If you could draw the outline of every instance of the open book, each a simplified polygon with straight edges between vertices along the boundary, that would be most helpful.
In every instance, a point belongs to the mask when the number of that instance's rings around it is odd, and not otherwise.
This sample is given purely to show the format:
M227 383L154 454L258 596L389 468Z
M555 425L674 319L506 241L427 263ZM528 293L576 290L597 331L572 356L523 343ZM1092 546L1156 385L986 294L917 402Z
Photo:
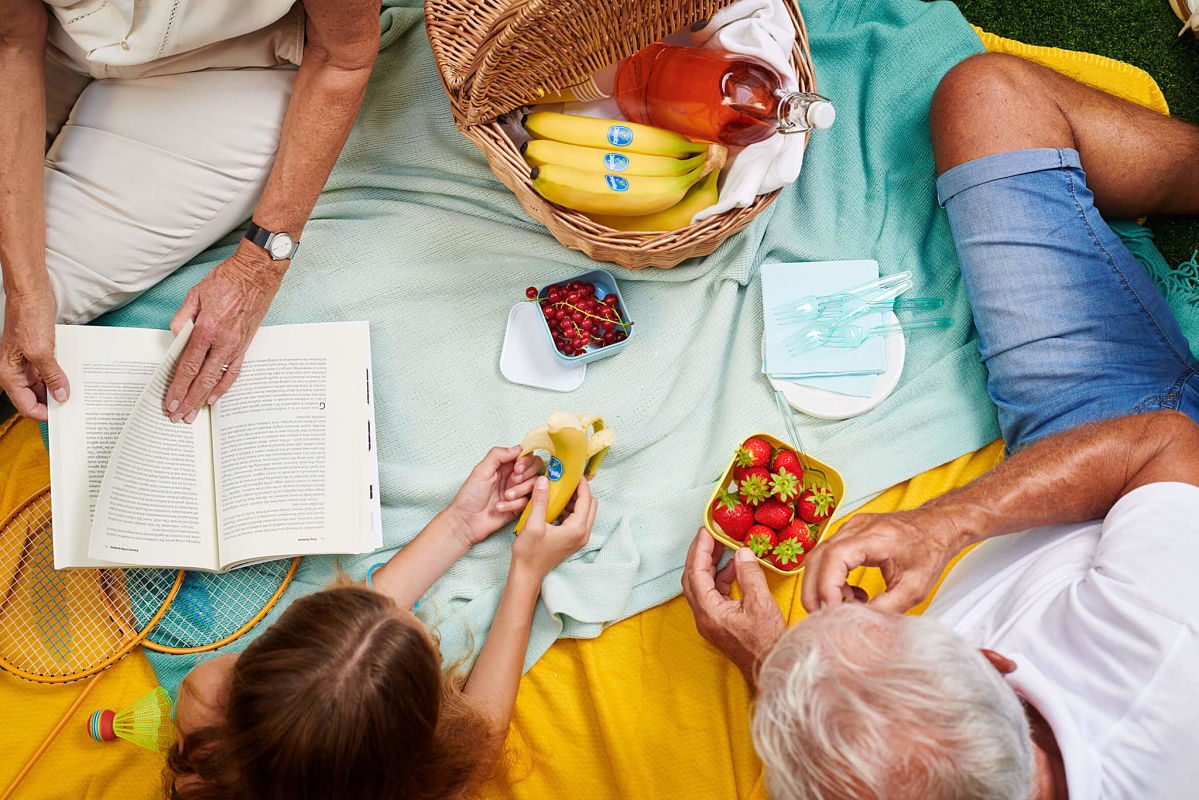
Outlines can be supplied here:
M201 410L192 424L171 423L161 405L191 327L173 341L169 331L58 325L57 356L71 383L71 398L63 405L50 400L49 430L55 567L146 566L222 571L251 562L297 555L370 552L382 546L368 326L362 322L261 327L247 351L238 380L216 403Z

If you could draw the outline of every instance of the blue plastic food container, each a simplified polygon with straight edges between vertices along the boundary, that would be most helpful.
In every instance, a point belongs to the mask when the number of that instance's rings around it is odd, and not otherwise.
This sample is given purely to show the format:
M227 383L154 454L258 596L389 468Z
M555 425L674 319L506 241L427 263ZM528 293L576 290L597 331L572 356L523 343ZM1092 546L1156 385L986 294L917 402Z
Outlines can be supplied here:
M597 269L582 274L554 282L540 287L537 299L539 301L547 297L549 288L577 280L595 285L597 299L602 300L610 294L617 296L617 308L623 320L633 321L613 276L605 270ZM552 334L544 315L540 315L542 327L554 357L561 365L568 366L591 362L614 355L624 349L632 340L636 325L631 325L625 329L627 336L624 340L602 347L588 346L582 355L574 356L565 356L554 345Z

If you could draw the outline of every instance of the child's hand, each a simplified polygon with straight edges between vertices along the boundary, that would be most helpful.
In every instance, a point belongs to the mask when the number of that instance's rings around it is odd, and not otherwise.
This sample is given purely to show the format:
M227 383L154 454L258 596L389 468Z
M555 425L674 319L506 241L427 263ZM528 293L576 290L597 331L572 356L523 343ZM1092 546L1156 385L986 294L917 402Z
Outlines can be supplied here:
M587 543L596 514L597 502L591 495L586 478L581 478L574 499L573 511L557 526L545 523L548 503L549 483L545 477L537 477L533 491L529 516L513 545L512 569L522 569L533 575L539 582L552 569Z
M481 541L513 520L525 506L527 497L532 490L535 476L541 471L543 464L540 458L533 456L518 458L522 448L516 446L505 448L492 448L466 479L450 507L465 532L468 545Z

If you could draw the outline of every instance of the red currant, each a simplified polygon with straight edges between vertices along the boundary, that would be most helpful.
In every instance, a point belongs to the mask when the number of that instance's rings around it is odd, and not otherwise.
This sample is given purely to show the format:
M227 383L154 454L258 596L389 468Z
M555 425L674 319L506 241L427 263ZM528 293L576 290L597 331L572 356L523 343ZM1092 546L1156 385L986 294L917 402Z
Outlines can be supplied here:
M618 297L614 294L610 294L603 298L603 302L610 306L615 307L618 302Z
M581 328L586 331L590 331L594 326L594 322L589 318L583 320L580 324Z
M605 343L612 343L616 340L614 331L608 330L603 334L602 338Z
M528 287L525 292L526 297L529 299L536 299L538 295L538 290L534 287Z

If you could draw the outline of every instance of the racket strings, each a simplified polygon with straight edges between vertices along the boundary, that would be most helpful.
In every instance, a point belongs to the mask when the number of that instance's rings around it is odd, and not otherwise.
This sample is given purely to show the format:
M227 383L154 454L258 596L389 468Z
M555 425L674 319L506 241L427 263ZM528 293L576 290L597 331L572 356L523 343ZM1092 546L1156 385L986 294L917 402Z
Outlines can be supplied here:
M142 642L148 649L171 653L202 652L228 643L252 628L275 604L295 572L299 559L269 561L243 567L227 573L188 572L168 611Z
M54 569L50 494L48 488L24 503L0 525L0 667L21 677L40 682L64 682L88 676L116 661L136 645L174 593L178 573L170 570Z

